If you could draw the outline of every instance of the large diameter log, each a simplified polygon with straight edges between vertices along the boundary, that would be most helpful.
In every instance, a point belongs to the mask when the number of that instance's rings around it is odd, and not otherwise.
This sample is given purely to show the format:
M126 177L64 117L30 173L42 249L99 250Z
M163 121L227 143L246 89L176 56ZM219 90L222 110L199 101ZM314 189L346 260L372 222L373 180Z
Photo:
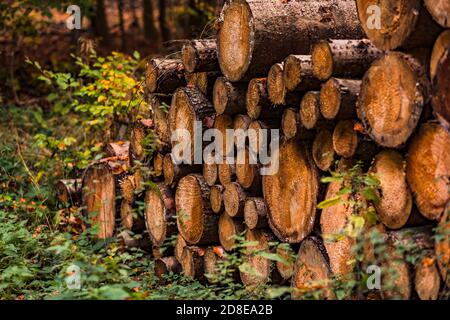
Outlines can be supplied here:
M217 45L216 40L212 39L203 39L199 40L193 40L183 46L182 51L182 60L185 70L190 73L199 72L218 71L219 67L217 53Z
M59 180L55 186L57 199L60 204L65 207L78 207L81 203L81 197L82 189L81 187L82 183L81 179L67 179L65 180Z
M262 229L268 227L267 217L268 215L268 209L264 199L262 198L250 197L246 199L244 210L244 219L246 227L251 230L256 229Z
M284 84L287 91L306 91L317 90L320 86L320 81L316 79L313 73L312 57L309 55L289 55L284 61L284 67L283 74Z
M177 257L164 257L159 259L155 260L154 269L155 276L159 279L161 284L165 284L167 281L167 276L169 276L175 274L180 274L182 270L181 264L179 262L176 258Z
M278 108L274 109L270 100L267 87L267 78L255 78L250 81L248 87L246 95L246 99L247 113L249 117L253 119L266 118L273 116L273 112L277 112Z
M436 230L435 241L435 254L440 273L445 285L450 288L450 271L449 267L450 263L450 202L449 202L441 219Z
M201 175L195 174L191 174L181 179L178 185L175 196L177 213L177 224L179 232L188 244L197 244L201 245L214 244L219 241L218 232L218 221L219 217L212 212L209 199L210 195L210 189Z
M243 284L247 287L252 288L263 285L269 281L272 262L268 259L259 253L264 252L269 253L269 244L272 240L272 236L267 232L260 230L247 230L245 234L245 241L253 244L246 247L243 253L243 265L240 266L240 277Z
M172 154L167 154L164 156L163 165L164 181L166 185L172 188L176 185L181 178L189 174L194 173L199 173L202 169L202 165L185 165L181 164L181 165L176 164L173 158Z
M312 71L314 76L320 80L325 81L332 77L351 79L358 79L362 78L373 62L384 54L381 50L377 49L369 40L365 39L359 40L322 40L313 45L311 52L312 58Z
M156 185L149 188L146 193L145 198L145 220L148 232L154 246L162 246L168 238L176 233L175 220L176 215L174 195L172 190L162 183L157 183Z
M320 93L320 109L322 114L325 119L332 120L336 119L340 120L353 119L356 117L356 104L361 86L361 81L345 79L332 78L323 84Z
M450 95L449 91L450 85L450 81L448 76L448 72L450 69L450 30L445 30L439 37L434 46L432 54L430 66L432 85L433 86L432 93L432 106L439 120L448 127L450 126Z
M386 226L391 229L399 229L405 226L411 214L412 208L412 196L406 180L405 165L405 161L401 154L394 151L383 151L376 156L371 167L370 172L374 174L380 183L380 201L374 204L379 220Z
M397 148L402 146L408 139L416 127L422 112L423 106L427 99L428 83L425 72L418 60L410 56L396 52L391 52L384 57L376 61L367 72L363 80L357 105L358 117L362 122L366 131L375 142L384 147Z
M223 194L224 188L222 185L215 185L211 187L210 198L211 208L213 212L217 214L221 214L224 210Z
M417 294L421 300L437 300L439 295L440 289L440 275L436 263L435 259L430 251L422 256L417 263L415 270L414 284Z
M194 246L187 246L183 249L183 253L181 263L184 275L187 277L198 280L202 282L206 281L204 270L204 263L205 249L200 247Z
M333 135L331 131L325 128L321 128L317 133L315 138L313 142L312 151L312 155L315 163L320 170L324 171L328 171L332 166L334 162L335 157L335 153L333 143Z
M220 243L225 250L228 251L235 249L238 242L238 238L245 229L245 228L241 220L232 218L226 214L221 214L219 221L219 237Z
M263 177L263 193L269 209L269 223L271 228L275 234L281 241L291 243L299 243L311 232L314 224L316 212L316 204L318 192L318 173L316 168L310 155L310 148L304 143L293 140L289 140L281 144L277 155L273 155L279 160L279 171L273 175L268 175Z
M450 3L446 0L424 0L425 7L426 7L432 16L435 21L439 23L442 27L446 28L450 28Z
M175 91L172 100L171 107L169 113L169 126L171 135L174 135L177 130L185 130L190 133L191 155L191 161L194 160L194 153L197 148L202 148L202 146L196 146L195 132L196 130L196 122L198 121L202 123L202 132L196 132L198 135L202 136L204 131L208 126L210 121L209 120L213 118L215 113L212 105L202 93L197 88L180 88ZM181 143L180 139L173 139L172 144L173 149Z
M336 299L331 288L332 275L325 248L322 242L316 238L310 237L303 241L300 247L294 269L291 284L292 290L292 299L297 300L306 299L315 292L321 292L320 296L324 299Z
M450 185L449 179L450 175L450 133L440 125L432 123L422 125L418 133L411 142L407 156L406 177L416 202L418 208L422 215L431 220L438 220L441 216L447 203L450 199L450 195L449 191Z
M168 59L162 58L160 59L154 59L150 60L147 64L146 77L145 81L147 89L149 93L155 93L172 94L178 87L182 87L186 85L186 81L184 75L184 67L181 60L175 59Z
M234 115L246 112L246 93L247 87L245 83L241 83L233 84L228 80L224 77L218 77L214 85L213 94L213 99L214 107L216 111L219 115L223 114Z
M393 50L400 47L405 48L425 47L432 45L439 32L440 28L433 20L428 12L422 5L422 0L375 0L356 0L356 4L360 21L363 28L367 36L375 46L382 50Z
M315 39L332 38L348 38L357 39L362 38L363 33L359 24L354 1L284 1L238 0L226 4L222 10L218 36L219 64L224 75L231 81L247 80L267 74L269 68L274 64L283 60L290 54L308 54L311 46ZM328 19L323 19L325 13Z
M156 135L159 139L162 144L170 145L170 134L168 120L168 112L170 104L170 100L166 97L154 95L150 99L150 104L152 108L152 118L154 126L154 131Z

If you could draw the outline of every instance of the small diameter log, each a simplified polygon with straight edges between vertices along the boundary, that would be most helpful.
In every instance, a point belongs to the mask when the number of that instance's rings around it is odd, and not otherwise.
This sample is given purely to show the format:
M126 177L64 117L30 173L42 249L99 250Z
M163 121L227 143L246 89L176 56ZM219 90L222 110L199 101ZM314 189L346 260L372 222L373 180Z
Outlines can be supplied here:
M428 86L425 71L419 62L411 56L396 52L391 52L374 63L364 77L357 105L358 116L362 123L367 134L378 144L384 147L399 148L407 141L416 127L421 115L424 104L427 98Z
M167 281L166 277L172 274L180 274L182 270L182 267L178 260L174 257L165 257L155 260L154 268L154 272L156 276L160 281L161 284L165 284Z
M182 261L182 257L184 248L187 246L186 242L183 237L179 234L178 234L176 238L175 244L174 247L174 254L176 258L178 261Z
M278 108L272 108L272 103L269 98L269 95L267 89L267 78L255 78L257 79L252 79L249 83L246 95L246 99L247 113L249 117L253 119L266 118L273 117L273 112L277 113Z
M190 133L191 155L191 161L193 161L196 148L202 147L200 146L196 146L195 135L195 130L196 122L199 121L202 123L202 132L197 132L198 135L203 135L203 130L206 130L208 126L209 120L214 118L215 113L212 105L202 93L197 88L180 88L175 91L173 96L168 118L170 131L172 135L178 130L186 130ZM172 142L172 148L176 148L185 139L174 139Z
M177 165L173 159L172 154L165 154L163 161L163 165L164 181L166 185L172 188L176 185L181 178L189 174L194 173L199 173L202 169L201 165L184 165L186 164Z
M357 39L362 38L363 33L359 24L355 5L353 1L336 2L338 1L272 1L248 0L246 1L235 1L226 4L223 8L219 25L218 38L219 64L224 75L231 81L247 80L267 74L269 68L274 64L281 61L291 54L308 54L312 43L317 39L324 38L339 38L343 36ZM327 15L327 20L323 19L324 11Z
M446 0L424 0L425 7L426 7L431 15L435 21L445 28L450 28L450 3Z
M263 191L266 202L269 209L269 223L271 228L275 234L281 241L291 243L299 243L311 232L314 224L316 213L316 206L318 191L318 173L310 154L310 149L306 143L293 140L289 140L281 143L278 156L279 162L279 170L273 175L263 176Z
M376 209L377 215L380 221L386 226L391 229L399 229L405 226L412 212L412 196L406 180L405 165L405 161L401 154L394 151L383 151L376 156L371 167L370 172L374 174L380 183L380 191L379 202L374 204Z
M374 61L382 56L384 52L378 49L367 39L359 40L322 40L313 45L312 50L312 70L315 77L323 81L329 80L332 76L337 77L351 79L361 79Z
M335 153L333 143L333 135L331 131L325 128L321 128L317 133L313 143L312 150L312 155L315 163L320 170L325 171L329 171L333 165L335 157Z
M107 157L128 157L129 153L129 148L130 144L129 141L115 141L117 142L113 142L107 143L104 147L104 151Z
M135 233L138 233L145 230L145 222L143 218L139 216L137 212L135 212L135 208L133 204L122 198L120 209L120 214L122 226L127 230L129 230Z
M146 87L149 93L153 93L172 94L178 87L182 87L186 85L186 81L184 75L184 67L181 60L175 59L168 59L162 58L160 59L152 59L147 63L146 76L145 83L146 81Z
M224 185L224 186L236 180L236 165L234 164L229 164L227 160L223 159L222 163L218 164L218 176L220 184Z
M254 194L261 194L261 181L262 183L260 172L260 165L251 163L251 154L247 148L241 152L245 153L243 159L238 158L236 166L236 173L237 181L241 186L243 188ZM257 160L256 158L252 160Z
M428 12L423 6L421 0L391 0L385 1L357 0L356 3L361 24L367 36L375 46L382 50L388 51L396 49L400 47L405 48L426 47L431 45L438 35L440 28L433 20Z
M158 152L156 152L155 154L154 152L152 163L153 161L153 174L152 174L155 178L162 177L163 175L163 171L164 155Z
M283 113L281 127L282 132L284 137L289 140L295 138L297 135L301 130L301 123L299 111L293 108L286 108Z
M232 156L234 151L234 136L230 141L228 136L227 131L233 129L233 125L234 126L232 117L226 114L222 114L217 116L214 123L214 129L221 133L222 138L221 145L219 141L216 141L216 148L215 152L220 154L223 158L228 156Z
M275 265L279 275L280 275L283 280L287 280L291 279L294 271L295 259L294 260L295 253L291 246L287 244L279 244L276 249L276 255L284 261L276 261Z
M221 246L227 251L232 251L235 247L237 243L237 237L241 236L241 234L245 229L244 224L243 226L242 220L232 218L226 214L221 214L219 221L219 238Z
M150 134L153 127L153 121L150 119L143 120L139 120L132 125L131 129L129 149L129 158L132 165L136 163L141 163L145 162L146 158L146 137Z
M230 269L234 267L227 266L226 268L227 274L224 274L225 268L220 266L227 261L224 248L220 246L208 247L205 254L204 259L205 274L207 278L209 283L213 284L217 284L224 280L227 282L230 276L233 279L235 283L239 282L239 272L237 268L230 274Z
M59 180L55 187L57 200L60 205L64 207L79 207L81 203L82 183L81 179L68 179L64 180Z
M446 127L450 127L450 93L449 95L450 81L448 76L448 72L450 69L450 30L445 30L439 37L434 46L431 58L430 68L431 72L431 78L433 87L432 92L432 103L433 109L437 117Z
M139 235L135 236L132 232L128 230L123 230L117 237L121 244L126 247L129 248L135 248L140 249L146 252L150 252L152 246L149 237L144 234L145 235Z
M204 263L205 249L200 247L194 246L187 246L183 249L183 253L181 263L184 275L187 277L198 280L201 282L205 282L206 280L204 272Z
M214 85L213 92L213 101L214 107L218 115L225 114L234 115L246 112L246 97L247 85L244 83L238 83L234 84L232 83L224 77L218 77Z
M240 277L243 284L249 289L268 283L270 276L272 262L259 253L264 252L269 253L269 243L273 240L270 234L262 230L247 230L245 234L245 241L251 243L255 242L257 245L247 246L243 253L243 264L240 269Z
M250 124L248 128L248 134L249 144L250 148L253 148L253 152L260 154L267 151L270 145L271 139L271 129L279 130L280 126L280 119L268 119L264 121L257 120L253 120Z
M268 218L268 209L264 199L262 198L249 197L246 200L244 208L244 218L245 224L249 230L258 229L265 229L268 225L267 216Z
M217 214L221 214L224 210L223 194L224 188L222 185L215 185L211 187L210 198L211 208L213 212Z
M439 271L436 262L436 260L433 256L431 251L427 251L421 258L417 263L415 270L414 284L416 292L421 300L437 300L439 296L440 288L441 281Z
M287 91L285 86L283 77L284 67L283 63L275 63L270 69L267 78L267 85L269 98L271 102L275 105L286 105L286 99Z
M336 119L341 120L353 119L356 118L356 104L361 86L361 81L357 80L340 79L336 78L332 78L323 84L320 93L320 109L322 114L325 119L332 120Z
M449 267L450 263L450 202L449 202L440 221L436 230L435 241L435 255L437 263L440 273L445 285L450 288L450 271Z
M346 120L344 121L340 121L336 126L333 132L333 147L336 154L342 157L346 158L350 158L354 156L358 146L358 135L354 128L356 122L351 120Z
M244 211L245 201L247 197L247 194L240 184L236 182L232 182L225 185L223 196L225 213L231 217L243 217Z
M216 82L217 78L221 76L221 72L202 72L198 73L186 73L185 78L186 76L187 87L195 87L201 91L205 95L209 97L212 96L215 82Z
M288 92L297 91L303 92L307 91L316 90L320 88L320 84L319 80L314 77L313 73L312 64L312 60L310 55L290 55L285 59L284 64L284 73L283 71L284 84Z
M235 137L234 141L236 146L238 146L239 139L237 138L241 135L239 134L244 134L248 131L249 126L253 120L247 115L236 115L234 118L233 123L235 135ZM244 144L247 141L243 141Z
M320 92L312 91L308 91L303 97L300 104L300 110L299 114L300 116L300 120L304 128L308 130L314 129L322 118L320 111Z
M150 99L150 103L152 110L152 118L154 126L154 131L156 135L159 139L161 144L170 145L170 138L171 138L168 121L168 113L170 106L170 98L159 95L153 95Z
M218 58L217 53L217 44L215 39L203 39L199 40L193 40L184 45L182 49L182 60L185 70L190 73L198 72L217 71L219 70Z
M320 295L323 299L335 300L335 295L331 289L332 281L332 274L324 245L319 239L312 237L308 237L301 244L295 264L291 284L292 290L292 299L297 300L306 299L317 291L321 292Z
M201 175L195 174L191 174L181 179L178 185L175 196L177 213L177 224L179 232L188 243L202 245L214 244L219 241L218 232L218 221L219 217L212 212L210 204L210 189Z
M439 220L443 213L445 207L450 199L450 184L449 180L450 174L450 133L444 128L438 124L433 123L423 124L418 133L413 139L410 145L406 162L406 176L417 206L422 215L431 220Z
M203 165L202 172L206 183L211 187L218 183L218 167L214 160L214 157L210 154L205 161Z

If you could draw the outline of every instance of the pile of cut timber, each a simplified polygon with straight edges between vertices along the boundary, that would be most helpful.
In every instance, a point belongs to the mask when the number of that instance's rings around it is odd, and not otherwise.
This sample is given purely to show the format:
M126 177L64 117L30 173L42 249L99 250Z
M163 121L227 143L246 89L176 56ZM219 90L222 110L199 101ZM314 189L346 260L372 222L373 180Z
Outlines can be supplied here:
M81 180L63 181L58 186L59 200L77 206L82 202L85 211L99 227L98 238L110 238L122 227L135 233L142 233L149 240L131 244L150 246L157 261L155 271L158 276L171 272L181 272L200 281L209 281L226 253L235 251L238 235L253 243L242 252L243 258L256 272L244 268L233 277L248 287L269 283L292 284L292 298L301 298L320 287L322 299L335 299L331 279L353 277L356 266L354 248L358 240L344 233L355 211L355 204L346 201L319 211L316 204L340 195L341 183L321 184L320 178L349 168L349 164L362 159L366 169L380 180L380 201L374 203L379 224L365 226L364 233L368 235L374 230L380 233L390 259L377 259L380 253L369 240L364 246L367 253L362 264L383 266L382 287L376 296L386 299L436 299L449 285L450 244L448 214L450 195L450 41L448 1L396 0L304 0L290 1L232 0L225 5L217 21L217 38L190 41L184 45L181 57L148 61L146 80L149 108L134 112L129 121L129 143L112 143L106 150L108 157L88 167ZM225 134L227 129L246 130L280 129L279 168L273 175L260 175L266 163L251 163L249 150L245 149L245 161L236 164L227 159L219 164L203 158L203 165L176 164L170 151L179 144L170 138L178 128L193 133L199 120L202 133L213 127ZM150 155L146 154L145 138L150 132L157 136L157 149ZM398 248L411 248L419 255L414 266ZM262 250L284 257L285 263L270 261ZM230 152L240 144L225 137L223 144ZM159 250L163 244L175 237L174 250ZM138 201L146 203L143 215L135 214ZM376 5L383 19L378 19L372 5ZM329 241L331 235L340 235L339 240ZM274 240L282 243L276 248L270 245ZM290 251L297 253L296 260L291 258ZM358 298L368 298L363 294L354 294Z

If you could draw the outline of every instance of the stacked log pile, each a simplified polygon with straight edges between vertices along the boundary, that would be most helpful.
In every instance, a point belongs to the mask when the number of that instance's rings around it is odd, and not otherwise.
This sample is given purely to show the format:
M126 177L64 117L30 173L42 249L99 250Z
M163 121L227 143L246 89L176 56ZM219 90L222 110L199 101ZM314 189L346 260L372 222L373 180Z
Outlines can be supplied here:
M213 281L207 275L217 271L217 264L226 259L224 252L236 252L239 238L253 243L241 251L242 263L257 272L242 267L234 279L249 287L268 283L291 284L293 298L302 298L308 291L320 288L322 299L335 299L331 279L353 279L356 262L354 248L359 240L344 233L357 210L347 193L339 204L319 210L317 204L340 196L343 185L339 180L324 185L320 179L332 172L343 172L362 159L364 169L379 180L379 201L373 201L379 223L374 226L366 222L363 234L376 230L381 236L390 259L383 259L371 243L365 244L365 265L381 265L383 283L394 282L394 287L382 286L379 296L384 299L437 299L450 283L448 274L450 257L448 210L450 195L450 34L448 22L449 6L446 1L394 0L375 1L357 0L272 1L236 0L226 3L217 21L217 38L193 40L185 44L180 59L153 59L148 62L146 81L149 110L140 110L130 129L128 154L111 146L109 156L89 167L80 181L62 182L59 188L62 201L80 202L79 188L82 184L82 202L85 210L99 226L98 238L111 238L119 228L116 218L130 231L147 234L156 257L155 273L160 276L169 272L181 272L202 282ZM171 151L180 146L171 136L181 128L192 134L192 160L199 142L194 137L195 121L200 121L200 135L212 128L222 131L224 156L241 147L238 135L232 138L226 135L227 128L242 132L249 130L281 129L278 157L278 170L268 176L260 173L267 163L252 163L249 147L255 138L259 151L262 143L256 136L244 140L244 161L233 163L235 156L216 163L217 156L202 160L202 165L175 164ZM150 132L156 137L156 150L150 155L145 152L146 137ZM375 4L383 18L379 23L368 8ZM137 201L146 203L141 217L135 214ZM283 262L269 260L269 253L284 257ZM406 258L410 250L419 254L415 262ZM169 240L176 238L175 244L161 250ZM282 244L275 249L271 244L274 240ZM338 240L330 241L332 235L340 235ZM296 252L296 261L290 254Z

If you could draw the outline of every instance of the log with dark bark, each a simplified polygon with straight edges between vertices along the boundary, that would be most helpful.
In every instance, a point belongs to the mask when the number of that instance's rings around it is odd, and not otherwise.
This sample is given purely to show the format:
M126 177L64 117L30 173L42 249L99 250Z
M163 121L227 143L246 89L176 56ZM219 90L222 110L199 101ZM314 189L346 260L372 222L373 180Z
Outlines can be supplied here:
M356 104L361 86L361 81L357 80L340 79L336 78L332 78L323 84L320 93L320 109L322 114L325 119L332 120L336 119L341 120L353 119L356 118Z
M308 237L301 244L295 264L291 284L293 290L292 293L292 299L296 300L305 299L310 295L317 291L318 291L323 299L335 299L335 295L331 289L331 285L332 275L326 251L324 245L319 239L312 237Z
M82 183L81 179L67 179L63 180L59 180L55 186L57 199L59 204L63 207L79 207L81 203Z
M228 214L225 213L220 216L219 223L219 237L220 243L226 251L232 251L237 244L237 237L241 236L241 234L245 229L243 224L242 219L231 218Z
M202 165L191 165L179 164L181 165L176 164L173 158L172 154L165 154L163 161L163 166L164 180L165 184L171 188L174 188L180 179L185 176L192 173L199 173L202 169Z
M432 103L434 111L437 117L445 126L450 127L450 96L449 92L450 82L448 75L448 71L450 70L450 30L445 30L439 37L434 46L430 65L431 79L433 88L432 91Z
M150 60L147 64L146 77L145 81L147 89L149 93L153 93L172 94L178 87L182 87L186 85L186 82L184 74L184 68L183 64L181 60L175 59L171 59L162 58L158 59L154 59Z
M366 132L375 142L384 147L399 148L408 140L416 127L421 115L423 107L426 102L429 85L425 71L420 62L411 56L397 52L391 52L374 63L364 77L357 105L358 117L362 122Z
M188 243L202 245L214 244L218 242L218 216L212 212L210 202L210 189L201 175L195 174L191 174L181 179L178 185L175 198L177 215L177 224L179 232Z
M407 180L415 199L415 202L422 215L431 220L439 220L450 197L449 189L450 185L450 133L444 128L438 124L433 123L423 124L420 129L419 133L414 137L410 145L407 157L406 174Z
M313 73L312 64L312 59L310 55L290 55L285 59L284 64L284 74L283 72L284 83L286 90L290 92L294 91L301 92L316 90L320 88L320 81L314 77Z
M153 245L159 247L163 245L167 239L176 233L175 221L176 217L175 202L173 190L162 183L158 183L154 186L147 189L145 196L145 220L148 232L152 241Z
M185 276L194 279L198 280L205 284L206 280L204 269L204 264L205 248L194 246L186 246L183 250L182 260L180 262L182 266L183 272Z
M233 182L225 185L223 196L225 213L231 217L243 217L244 211L245 201L247 197L247 193L238 182Z
M422 5L422 0L389 0L385 1L357 0L356 4L361 24L368 38L381 50L393 50L400 47L405 48L410 48L430 46L434 41L439 33L440 27L433 20L428 12Z
M160 284L166 284L167 280L167 278L166 277L171 275L172 274L180 274L182 270L182 267L178 260L174 257L165 257L155 260L154 267L154 273L156 277L160 280Z
M267 175L263 177L263 193L269 209L269 223L271 228L275 234L281 241L291 243L300 243L312 230L316 214L316 207L319 183L318 180L318 173L310 154L310 148L306 143L293 140L289 140L282 143L278 152L279 166L279 170L274 175Z
M425 7L426 7L436 22L438 22L442 27L446 28L450 28L450 3L446 0L424 0Z
M326 128L321 128L317 133L315 138L313 142L312 151L312 155L315 163L320 170L324 171L328 171L332 166L334 162L335 157L335 153L333 143L333 135L331 131Z
M308 91L303 97L300 104L300 112L299 112L301 124L308 130L310 130L316 127L322 119L322 116L320 112L320 92L312 91Z
M379 220L386 226L391 229L399 229L405 226L411 214L413 201L411 193L406 180L405 165L405 161L401 154L394 151L383 151L376 156L370 169L370 173L374 174L380 183L380 191L379 202L374 204Z
M217 44L215 39L203 39L199 40L192 40L183 46L182 51L182 61L186 71L190 73L199 72L218 71L219 69L218 59L217 52Z
M224 188L222 185L215 185L211 187L210 198L211 208L213 212L217 214L221 214L224 210L223 194Z
M232 83L224 77L218 77L214 85L213 94L213 101L214 107L216 111L219 115L223 114L234 115L246 112L246 99L247 83L238 83L234 84Z
M356 122L351 120L345 120L339 122L336 126L333 132L333 146L335 153L339 156L346 158L350 158L354 156L357 149L359 140L358 135L354 128Z
M417 263L415 270L414 285L417 294L421 300L437 300L439 296L440 288L441 281L439 271L437 267L436 260L433 255L431 251L427 251L429 252L424 253Z
M354 39L362 38L363 33L358 20L355 3L351 1L295 1L287 2L283 1L240 0L228 3L224 6L219 24L218 41L219 62L223 74L231 81L247 80L267 74L269 68L274 64L283 60L290 54L308 54L312 43L318 39L344 37ZM325 14L328 19L323 19Z
M129 148L130 144L129 141L115 141L117 142L113 142L107 143L104 147L104 151L107 157L127 157L129 154Z
M257 79L252 79L249 83L246 95L246 99L247 113L249 117L253 119L266 118L273 117L275 111L275 116L278 109L280 108L272 108L272 104L269 98L267 87L267 78L255 78Z
M324 82L333 76L335 77L351 79L358 79L362 78L373 62L384 54L381 50L377 49L369 40L365 39L359 40L322 40L313 45L312 51L312 67L313 75Z
M244 219L246 227L251 230L256 229L263 229L268 227L268 209L264 199L255 197L250 197L246 199L244 210Z

